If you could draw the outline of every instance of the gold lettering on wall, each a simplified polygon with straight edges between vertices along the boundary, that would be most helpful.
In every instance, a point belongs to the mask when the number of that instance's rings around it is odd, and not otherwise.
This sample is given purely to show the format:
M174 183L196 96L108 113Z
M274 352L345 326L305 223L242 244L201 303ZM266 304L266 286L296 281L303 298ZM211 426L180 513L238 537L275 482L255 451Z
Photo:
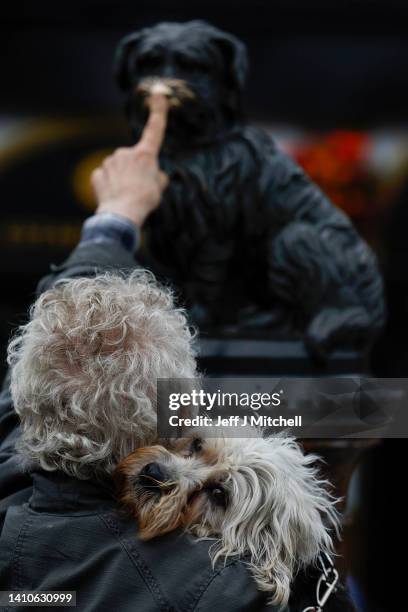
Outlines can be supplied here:
M29 223L11 223L6 225L2 234L3 244L19 246L28 246L71 247L75 246L79 239L81 228L81 224L74 223L51 224Z

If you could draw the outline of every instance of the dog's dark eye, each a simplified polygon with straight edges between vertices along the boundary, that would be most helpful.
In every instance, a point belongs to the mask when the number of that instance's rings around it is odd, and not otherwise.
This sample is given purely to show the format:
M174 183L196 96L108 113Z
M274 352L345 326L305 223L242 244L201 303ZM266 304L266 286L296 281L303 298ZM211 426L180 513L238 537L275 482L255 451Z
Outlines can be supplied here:
M190 72L197 72L206 73L210 71L211 67L204 62L200 61L196 58L190 57L184 54L176 55L177 62L180 68L186 70Z
M190 450L189 448L191 454L200 452L201 451L203 446L203 442L202 439L198 438L196 438L191 441Z
M157 69L161 66L163 59L160 54L148 54L141 56L137 59L137 67L139 71L145 71Z
M216 486L210 489L209 490L209 494L212 501L215 505L226 508L227 502L227 494L225 490L220 486Z

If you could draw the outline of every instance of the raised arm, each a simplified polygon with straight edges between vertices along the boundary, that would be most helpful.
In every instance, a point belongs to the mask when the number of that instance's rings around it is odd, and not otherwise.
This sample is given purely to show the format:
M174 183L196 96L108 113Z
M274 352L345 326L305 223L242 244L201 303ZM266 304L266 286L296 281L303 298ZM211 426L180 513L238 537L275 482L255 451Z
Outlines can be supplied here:
M167 121L168 101L163 95L153 94L149 100L150 114L140 140L135 146L118 149L103 162L92 174L92 181L98 204L95 214L84 222L80 243L61 265L51 267L52 272L40 281L37 291L38 295L51 286L59 279L91 275L114 269L130 269L136 266L134 254L140 243L140 230L149 214L159 206L162 194L168 183L168 178L160 169L158 159L165 133Z

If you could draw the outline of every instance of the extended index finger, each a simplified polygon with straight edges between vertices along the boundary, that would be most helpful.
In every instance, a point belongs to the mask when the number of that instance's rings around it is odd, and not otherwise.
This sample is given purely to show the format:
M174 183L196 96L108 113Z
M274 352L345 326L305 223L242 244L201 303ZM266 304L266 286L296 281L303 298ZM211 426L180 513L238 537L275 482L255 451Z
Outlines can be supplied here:
M149 151L154 155L158 155L164 139L167 123L167 119L169 104L168 98L161 94L154 93L149 98L148 102L150 110L148 119L138 144L143 146L144 149Z

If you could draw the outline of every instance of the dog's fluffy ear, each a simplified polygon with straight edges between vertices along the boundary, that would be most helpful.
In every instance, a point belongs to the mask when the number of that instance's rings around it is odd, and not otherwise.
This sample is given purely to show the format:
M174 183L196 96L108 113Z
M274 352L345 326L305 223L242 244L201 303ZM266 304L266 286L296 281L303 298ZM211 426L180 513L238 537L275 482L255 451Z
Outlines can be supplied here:
M149 34L150 30L148 27L139 31L133 33L121 39L116 50L114 61L114 74L119 87L124 91L128 90L131 87L130 74L129 58L132 52L136 50L141 41Z
M338 530L338 514L335 508L336 501L327 490L327 481L320 479L316 465L317 457L304 454L298 444L291 438L276 437L267 439L258 449L246 449L246 455L250 459L244 473L234 486L234 502L230 510L231 515L226 517L219 549L215 556L237 554L246 558L259 588L271 592L271 604L285 606L289 598L291 585L296 571L315 562L321 552L331 553L333 548L331 529Z
M193 29L196 28L206 33L211 41L218 46L226 62L230 85L239 92L241 93L245 85L248 68L248 57L246 47L238 38L213 26L207 22L202 20L195 20L185 24Z
M244 44L232 35L220 31L214 35L213 42L217 44L226 60L229 79L234 89L240 93L243 91L245 85L248 69L248 60L246 48Z

